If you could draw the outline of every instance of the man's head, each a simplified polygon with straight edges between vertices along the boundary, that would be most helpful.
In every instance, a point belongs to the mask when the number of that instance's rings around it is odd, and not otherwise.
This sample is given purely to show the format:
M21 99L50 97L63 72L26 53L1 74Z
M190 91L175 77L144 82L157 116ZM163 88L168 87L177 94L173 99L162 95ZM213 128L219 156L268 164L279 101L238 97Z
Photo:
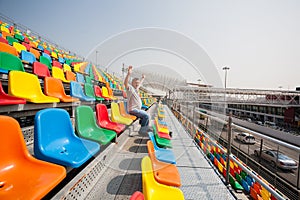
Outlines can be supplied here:
M132 83L132 85L136 90L137 88L140 84L140 82L139 78L133 78Z

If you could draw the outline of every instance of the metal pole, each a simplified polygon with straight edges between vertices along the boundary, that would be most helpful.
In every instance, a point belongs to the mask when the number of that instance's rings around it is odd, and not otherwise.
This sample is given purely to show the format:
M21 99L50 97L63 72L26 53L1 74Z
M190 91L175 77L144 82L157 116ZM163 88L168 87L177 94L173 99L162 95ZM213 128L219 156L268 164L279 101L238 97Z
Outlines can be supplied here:
M232 119L232 115L230 112L228 120L228 139L227 152L227 156L226 171L226 183L228 186L229 182L230 166L230 162L231 148L231 129Z
M300 168L298 165L298 171L297 184L297 189L299 189L299 185L300 173ZM300 153L299 156L298 162L299 161L298 163L300 163Z

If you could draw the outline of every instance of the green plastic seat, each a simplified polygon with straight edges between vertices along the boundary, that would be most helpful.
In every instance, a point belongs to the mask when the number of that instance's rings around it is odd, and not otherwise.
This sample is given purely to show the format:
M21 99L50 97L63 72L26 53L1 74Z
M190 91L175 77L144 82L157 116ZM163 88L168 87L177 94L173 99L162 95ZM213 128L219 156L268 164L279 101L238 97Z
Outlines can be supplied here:
M92 79L90 76L86 76L85 79L86 83L93 84Z
M17 42L18 44L19 41L13 37L9 36L7 36L6 39L11 46L13 45L13 42Z
M242 181L242 177L237 173L236 174L236 179L241 185Z
M50 61L47 57L43 56L40 56L40 62L44 64L48 67L48 69L52 70L52 66Z
M243 191L244 190L242 186L237 182L239 181L237 181L233 178L231 174L229 174L229 182L234 189L234 190L239 191Z
M94 91L93 85L88 83L85 83L84 85L84 89L86 96L90 97L95 99L96 97Z
M158 146L162 148L167 148L165 147L169 148L172 148L171 140L166 139L164 138L160 138L157 133L156 127L157 126L153 125L153 131L155 138L156 141Z
M76 109L76 128L77 132L80 137L98 142L103 145L105 145L115 139L117 135L115 131L105 129L101 128L97 125L94 113L91 107L89 106L78 106Z
M12 70L17 71L25 71L21 60L16 56L13 55L9 53L4 52L0 52L0 68L1 70L10 71Z

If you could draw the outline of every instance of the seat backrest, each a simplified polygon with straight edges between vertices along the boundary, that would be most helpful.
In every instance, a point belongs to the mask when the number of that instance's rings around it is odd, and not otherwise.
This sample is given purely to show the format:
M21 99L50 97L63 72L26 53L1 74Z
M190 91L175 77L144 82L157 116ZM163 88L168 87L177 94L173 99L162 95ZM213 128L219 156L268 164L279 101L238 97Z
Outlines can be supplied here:
M102 89L102 93L103 97L110 98L110 95L109 95L107 87L103 86Z
M106 105L102 104L97 104L96 107L96 113L98 121L98 122L105 121L110 121L107 108Z
M14 46L19 54L22 50L26 51L27 50L25 46L17 42L13 42L13 48Z
M148 140L147 142L147 146L148 154L151 160L154 161L156 160L155 153L154 145L153 144L151 140Z
M45 64L48 68L49 69L50 69L51 71L52 67L50 60L46 57L44 56L40 56L40 59L39 59L41 63Z
M40 57L40 52L37 50L33 48L29 48L31 49L29 50L36 58L37 59L41 58Z
M15 56L18 56L18 53L15 47L8 45L10 44L2 43L1 41L0 46L0 52L5 52L11 54Z
M0 37L0 43L3 43L8 44L8 41L2 37Z
M74 129L73 129L69 114L66 110L57 108L49 108L41 110L37 113L36 112L35 118L34 137L38 139L34 139L34 145L40 146L44 147L41 149L46 149L45 145L50 143L56 141L62 145L64 144L62 143L69 143L70 139L74 138L75 136ZM38 141L40 143L35 143Z
M29 100L33 99L40 96L44 96L41 89L40 83L37 77L33 74L32 74L25 72L15 71L11 71L9 74L9 94Z
M13 118L12 117L0 115L0 142L1 140L0 149L0 155L1 159L0 164L0 168L2 169L9 165L11 166L14 162L25 159L25 157L29 157L29 153L27 149L19 123Z
M52 59L50 55L44 52L43 51L42 56L43 56L47 58L50 62L51 63L52 63Z
M83 89L80 83L73 81L71 81L70 84L70 92L71 96L79 98L85 97L85 95L83 91Z
M114 102L112 102L111 105L111 114L114 116L118 116L116 117L121 116L118 104Z
M22 50L21 53L21 59L31 64L32 64L37 61L36 60L36 59L34 55L30 52Z
M63 81L64 82L70 82L66 80L64 74L63 70L60 68L53 66L52 69L52 76L55 78L57 78Z
M45 78L43 77L48 77L52 76L50 74L50 72L48 68L45 64L38 62L34 62L33 65L33 73L39 76L40 77Z
M102 97L102 93L101 89L98 85L94 85L94 90L95 96L100 97Z
M52 65L53 67L57 67L61 69L62 69L62 67L61 63L55 60L52 61Z
M64 88L61 80L56 78L50 77L45 77L44 82L44 91L46 95L56 97L61 99L62 97L66 96Z
M85 83L84 86L84 88L86 96L90 97L95 98L95 93L94 92L93 85L88 83Z
M8 70L25 71L21 60L17 57L9 53L4 52L0 52L0 69Z
M53 51L51 53L51 57L58 59L57 53Z
M86 79L86 83L93 84L92 79L90 76L86 76L85 79Z
M76 76L77 82L81 83L85 83L85 79L83 74L79 73L76 73Z
M63 68L64 72L68 71L72 71L71 67L67 64L63 64Z
M68 71L65 71L66 80L71 81L76 81L76 74L71 71L67 70Z
M13 45L14 42L18 42L18 40L11 36L7 36L6 39L7 39L9 44L12 45Z
M125 102L121 101L117 104L119 104L120 113L124 115L128 115L128 114L125 109L124 103Z
M148 132L148 135L150 139L152 142L153 146L155 150L158 150L159 148L156 143L154 135L152 132Z
M76 127L77 131L81 132L82 133L86 132L86 130L95 128L96 126L97 128L95 116L93 111L91 107L89 106L85 106L85 105L83 106L78 106L76 109Z

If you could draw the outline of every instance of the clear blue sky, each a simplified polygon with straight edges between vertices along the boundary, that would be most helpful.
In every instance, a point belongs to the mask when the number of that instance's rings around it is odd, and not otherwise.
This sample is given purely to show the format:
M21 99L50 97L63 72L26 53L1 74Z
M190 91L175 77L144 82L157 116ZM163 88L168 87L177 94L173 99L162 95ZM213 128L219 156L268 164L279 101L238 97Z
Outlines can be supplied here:
M221 69L225 65L230 67L228 75L228 86L246 88L277 88L281 86L285 89L294 90L296 86L300 86L300 1L296 0L238 0L186 1L166 0L162 1L156 0L149 1L135 0L104 1L100 0L71 1L63 0L42 1L34 0L21 1L17 0L0 0L0 12L17 22L23 24L60 45L83 56L87 55L91 49L112 35L135 28L152 27L159 27L177 31L195 40L206 52L215 64L222 79L224 79L224 73Z

